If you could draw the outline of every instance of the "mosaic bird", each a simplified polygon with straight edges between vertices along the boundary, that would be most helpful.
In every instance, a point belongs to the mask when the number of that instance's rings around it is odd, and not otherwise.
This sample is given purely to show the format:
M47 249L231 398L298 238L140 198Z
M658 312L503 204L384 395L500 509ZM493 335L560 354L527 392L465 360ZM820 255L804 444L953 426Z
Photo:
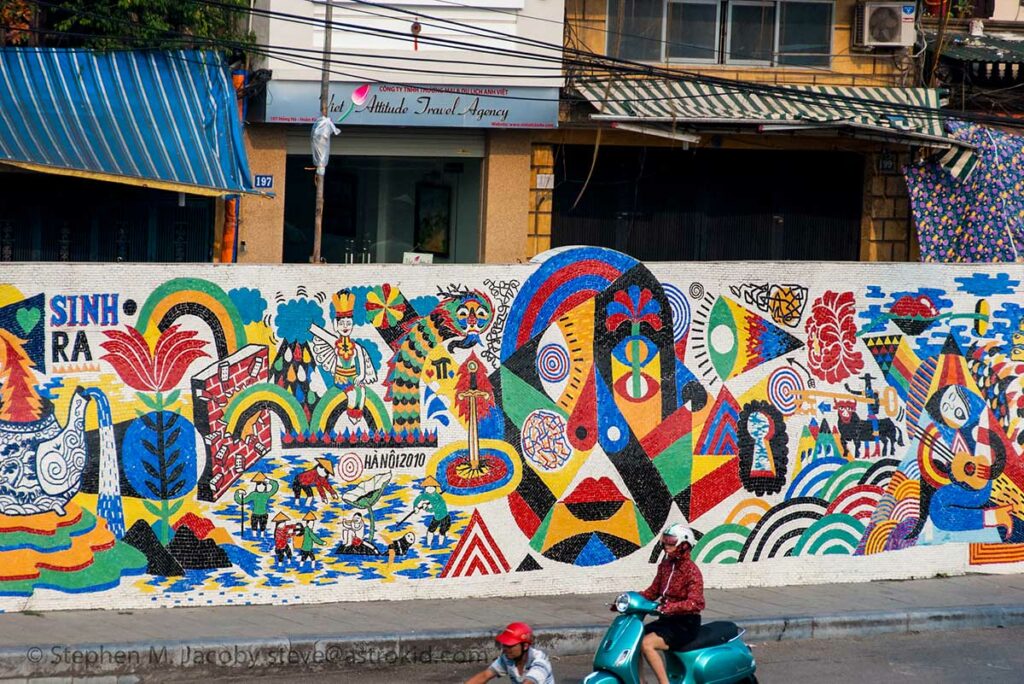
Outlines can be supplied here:
M385 398L391 400L393 407L393 425L396 432L406 431L410 433L420 428L420 376L426 361L436 346L447 343L448 352L458 348L470 348L480 342L480 336L491 324L494 309L488 297L480 291L454 288L441 293L442 300L430 313L411 324L408 331L397 344L397 350L390 362L386 381L387 393Z

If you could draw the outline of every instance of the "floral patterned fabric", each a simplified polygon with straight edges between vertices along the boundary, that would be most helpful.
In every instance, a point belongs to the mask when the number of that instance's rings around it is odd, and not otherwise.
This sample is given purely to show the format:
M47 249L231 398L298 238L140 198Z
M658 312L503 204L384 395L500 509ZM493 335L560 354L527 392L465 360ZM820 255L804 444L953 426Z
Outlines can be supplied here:
M952 136L976 146L980 163L967 180L961 183L952 178L935 157L920 164L909 166L904 170L920 244L922 262L996 262L1024 260L1024 136L1012 135L993 128L952 120L948 125Z

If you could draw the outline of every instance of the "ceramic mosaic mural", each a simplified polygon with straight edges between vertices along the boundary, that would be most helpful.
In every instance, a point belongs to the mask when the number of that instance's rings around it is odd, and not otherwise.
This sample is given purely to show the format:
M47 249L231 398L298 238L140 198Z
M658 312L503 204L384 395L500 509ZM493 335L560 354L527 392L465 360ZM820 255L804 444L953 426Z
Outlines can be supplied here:
M794 264L645 264L607 249L576 248L549 253L534 263L514 266L388 267L10 265L0 281L0 608L113 608L601 591L635 587L650 575L660 529L686 519L699 537L694 553L710 586L760 585L1024 569L1024 317L1022 269L973 266Z

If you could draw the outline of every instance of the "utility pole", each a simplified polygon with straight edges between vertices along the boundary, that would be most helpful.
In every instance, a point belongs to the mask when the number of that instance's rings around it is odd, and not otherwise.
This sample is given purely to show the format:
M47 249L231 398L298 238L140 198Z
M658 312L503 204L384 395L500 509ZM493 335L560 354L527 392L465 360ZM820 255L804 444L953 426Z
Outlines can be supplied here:
M938 69L940 60L944 47L945 36L951 11L951 2L944 0L939 3L940 9L943 13L939 24L929 77L926 84L930 88L935 88L938 84Z
M324 26L325 30L321 76L320 112L322 117L328 116L331 53L333 0L327 0ZM315 179L316 183L316 190L313 251L311 259L312 263L317 264L321 263L321 249L325 175L317 172Z

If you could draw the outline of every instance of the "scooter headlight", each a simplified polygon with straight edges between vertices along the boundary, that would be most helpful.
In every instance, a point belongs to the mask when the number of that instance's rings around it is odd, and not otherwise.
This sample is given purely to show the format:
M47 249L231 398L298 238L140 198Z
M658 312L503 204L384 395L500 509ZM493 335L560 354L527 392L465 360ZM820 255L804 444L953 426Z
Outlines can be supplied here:
M615 599L614 606L616 610L621 613L625 613L629 605L629 598L628 594L621 594Z

